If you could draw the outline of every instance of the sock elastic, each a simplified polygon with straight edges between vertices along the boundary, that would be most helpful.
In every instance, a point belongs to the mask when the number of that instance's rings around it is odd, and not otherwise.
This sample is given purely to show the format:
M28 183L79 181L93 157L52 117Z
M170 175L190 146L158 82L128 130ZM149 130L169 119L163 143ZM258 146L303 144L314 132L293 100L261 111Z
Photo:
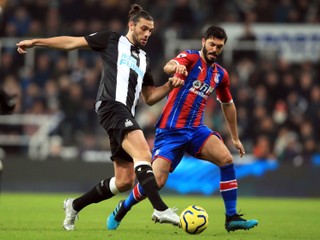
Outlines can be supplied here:
M163 211L167 209L168 208L166 204L164 203L159 194L159 190L155 179L153 171L149 162L145 161L141 161L135 164L135 172L138 180L146 195L155 209L159 211Z
M120 191L117 189L115 181L116 181L116 178L114 177L113 176L110 180L109 185L110 191L115 195L119 193Z
M73 201L73 206L74 210L79 212L81 210L88 205L92 204L93 203L97 203L110 198L114 196L114 195L110 190L109 184L110 182L110 178L104 180L99 183L89 191Z
M226 166L220 167L220 190L222 197L223 198L226 212L226 215L231 216L237 213L236 211L237 199L237 181L234 167L234 163Z

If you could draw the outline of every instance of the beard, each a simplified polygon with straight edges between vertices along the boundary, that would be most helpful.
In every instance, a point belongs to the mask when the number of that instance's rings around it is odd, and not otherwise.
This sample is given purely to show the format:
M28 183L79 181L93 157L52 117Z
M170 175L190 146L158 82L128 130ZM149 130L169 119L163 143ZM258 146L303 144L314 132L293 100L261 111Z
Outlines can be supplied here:
M141 44L139 40L138 35L134 32L132 36L133 38L133 42L134 40L133 44L138 47L140 48L141 46Z
M147 42L147 40L144 41L144 43L142 43L142 39L140 39L138 33L134 31L132 35L133 41L134 41L133 44L138 47L141 48L145 47L145 46Z
M216 59L215 58L213 59L209 59L208 56L208 51L205 45L203 47L203 54L206 61L208 65L213 65L211 64L215 63ZM217 56L216 53L215 56Z

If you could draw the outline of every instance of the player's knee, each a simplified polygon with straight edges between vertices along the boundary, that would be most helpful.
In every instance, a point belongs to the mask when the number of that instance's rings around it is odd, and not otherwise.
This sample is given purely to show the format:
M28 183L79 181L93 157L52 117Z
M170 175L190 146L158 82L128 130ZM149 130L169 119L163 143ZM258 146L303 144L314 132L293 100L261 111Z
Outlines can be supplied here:
M164 186L166 181L164 180L166 179L160 178L156 178L156 181L159 189L162 189Z
M151 163L151 160L152 156L150 151L149 149L145 151L141 151L140 150L139 155L135 156L133 156L134 162L142 161L146 161Z
M116 184L118 189L120 192L124 192L129 190L133 188L135 181L135 177L133 176L128 176L125 178L117 179L117 184Z
M233 163L233 158L231 154L232 153L227 152L229 153L224 154L221 158L219 162L219 166L223 166L228 165Z
M151 161L152 157L151 153L149 149L146 149L148 150L144 152L143 155L142 159L145 160L152 162Z
M157 171L157 169L154 169L154 173L157 184L159 189L162 189L166 183L168 177L169 171L168 173L164 173L164 171Z
M126 182L124 183L120 186L118 190L121 192L125 192L133 188L134 184L133 182Z
M142 160L150 160L151 162L151 156L152 158L151 154L150 147L147 143L146 141L145 143L141 143L141 145L139 145L139 150L138 148L141 161Z

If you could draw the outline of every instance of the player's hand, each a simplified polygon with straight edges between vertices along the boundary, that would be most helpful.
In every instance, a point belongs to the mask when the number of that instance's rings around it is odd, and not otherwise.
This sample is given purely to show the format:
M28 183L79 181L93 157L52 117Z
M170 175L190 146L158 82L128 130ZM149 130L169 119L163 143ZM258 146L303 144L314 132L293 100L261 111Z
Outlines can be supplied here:
M26 49L29 48L33 47L33 42L30 40L23 40L16 44L18 53L23 54L25 54L27 52Z
M170 82L172 87L175 88L180 87L184 85L184 80L178 77L174 76L169 78L169 82Z
M173 68L173 70L177 76L178 75L185 76L185 77L188 76L188 72L186 68L186 66L182 65L174 65Z
M245 154L245 150L240 140L238 138L237 140L233 140L234 145L239 152L241 159Z

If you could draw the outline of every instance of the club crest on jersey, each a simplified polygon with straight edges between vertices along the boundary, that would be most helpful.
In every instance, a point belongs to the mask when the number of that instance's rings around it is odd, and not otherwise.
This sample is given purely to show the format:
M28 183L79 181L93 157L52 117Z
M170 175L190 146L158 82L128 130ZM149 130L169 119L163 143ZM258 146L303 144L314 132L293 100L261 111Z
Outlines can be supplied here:
M189 90L189 91L194 93L206 99L207 99L209 95L213 92L214 88L209 85L205 83L203 83L199 80L195 80L194 82L193 80L192 86Z
M219 80L220 74L216 74L214 78L215 83L219 83Z
M125 121L125 127L129 127L134 125L133 124L131 120L127 119Z

